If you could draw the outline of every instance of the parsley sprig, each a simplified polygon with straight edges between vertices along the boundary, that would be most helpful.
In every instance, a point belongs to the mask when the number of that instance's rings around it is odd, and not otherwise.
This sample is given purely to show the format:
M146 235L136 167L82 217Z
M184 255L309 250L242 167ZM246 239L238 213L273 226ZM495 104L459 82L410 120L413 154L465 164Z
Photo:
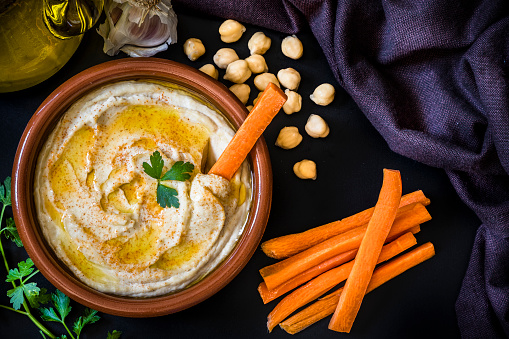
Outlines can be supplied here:
M194 170L194 165L189 162L177 161L163 176L162 172L164 167L164 161L161 155L157 150L150 157L150 165L146 162L143 163L143 167L146 174L157 180L158 184L157 185L156 195L158 204L163 208L168 207L172 207L179 208L180 204L178 198L178 193L176 189L164 185L161 181L173 180L184 181L190 179L192 171Z
M41 314L40 318L45 321L52 321L61 323L65 328L71 339L79 339L81 333L84 327L88 324L92 324L100 319L95 310L86 308L83 315L78 317L75 321L72 328L75 337L68 327L65 320L71 311L70 300L65 294L58 290L50 295L45 288L38 287L36 282L28 281L40 271L35 268L33 261L29 258L18 263L16 268L11 269L8 264L2 242L0 237L0 252L2 256L5 267L8 273L5 281L11 283L13 288L7 291L7 295L10 299L12 307L0 304L0 308L6 309L21 314L28 316L33 323L38 327L43 338L68 338L65 334L58 337L53 334L50 330L43 325L32 311L37 308ZM0 183L0 202L2 205L0 215L0 233L12 241L19 247L23 247L13 219L8 217L5 227L1 227L6 207L11 206L11 180L9 176L3 183ZM122 332L114 330L113 332L107 334L107 339L118 339ZM46 304L51 300L53 305L42 309L41 304Z

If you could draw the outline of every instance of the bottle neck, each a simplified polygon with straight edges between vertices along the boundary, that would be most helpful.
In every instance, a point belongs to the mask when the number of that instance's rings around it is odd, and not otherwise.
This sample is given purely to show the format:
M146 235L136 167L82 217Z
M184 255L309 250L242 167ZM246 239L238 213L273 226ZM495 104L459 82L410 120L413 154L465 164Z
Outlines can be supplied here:
M102 12L104 4L104 0L43 0L44 5L43 10L43 18L46 25L50 32L55 36L61 39L68 39L82 34L95 25Z

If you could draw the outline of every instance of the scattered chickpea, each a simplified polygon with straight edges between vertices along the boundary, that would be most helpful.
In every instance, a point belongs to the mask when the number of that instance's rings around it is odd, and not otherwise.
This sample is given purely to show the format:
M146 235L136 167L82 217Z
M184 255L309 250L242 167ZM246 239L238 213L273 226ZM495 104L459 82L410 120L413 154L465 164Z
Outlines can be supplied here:
M247 108L250 113L251 111L252 110L254 106L253 105L249 105L245 107Z
M302 99L301 95L295 92L288 89L284 90L288 98L284 105L283 106L283 111L287 114L289 115L300 111L302 106Z
M237 60L230 63L227 67L226 72L223 78L230 81L238 84L243 83L251 76L251 72L246 61L244 60Z
M263 92L259 92L257 96L253 101L253 105L255 105L257 101L258 101L261 96Z
M228 48L220 48L213 57L213 61L218 67L222 69L226 69L229 64L237 60L239 60L239 58L237 54L234 49Z
M222 41L226 43L232 43L238 41L246 30L244 26L238 22L230 19L223 22L219 28L219 33Z
M249 98L250 92L250 87L246 84L234 84L229 88L245 106Z
M305 126L305 130L308 134L309 135L314 138L322 138L326 137L329 133L330 132L328 124L327 124L323 118L317 115L313 114L312 113L309 117Z
M254 79L254 84L258 90L263 91L264 91L269 82L271 82L280 87L279 81L278 80L274 74L270 73L264 73L257 75Z
M317 176L316 164L315 162L310 160L305 159L301 161L296 163L293 168L294 172L297 176L298 177L302 179L310 179L315 180Z
M287 69L282 69L277 73L277 77L281 85L291 90L295 90L299 87L301 79L299 72L292 68L285 68Z
M294 148L299 145L302 140L302 136L299 132L297 127L291 126L289 127L284 127L280 132L277 138L275 145L280 147L284 149L290 149Z
M217 80L218 78L218 70L211 64L207 64L199 68L199 70Z
M303 46L301 41L294 35L287 37L283 39L281 46L282 53L286 56L293 59L298 59L302 56L303 52Z
M248 63L249 67L253 73L263 73L268 71L268 67L266 63L265 59L262 55L256 54L254 54L245 59Z
M323 106L325 106L329 104L333 101L335 95L335 91L334 87L330 84L326 83L319 85L310 96L311 100L315 102L317 104Z
M248 46L251 55L255 54L259 54L262 55L270 48L271 44L271 39L268 37L262 32L256 32L250 39L248 42Z
M184 52L191 61L195 61L196 60L205 53L205 48L201 40L196 38L190 38L185 41L183 48L184 48Z

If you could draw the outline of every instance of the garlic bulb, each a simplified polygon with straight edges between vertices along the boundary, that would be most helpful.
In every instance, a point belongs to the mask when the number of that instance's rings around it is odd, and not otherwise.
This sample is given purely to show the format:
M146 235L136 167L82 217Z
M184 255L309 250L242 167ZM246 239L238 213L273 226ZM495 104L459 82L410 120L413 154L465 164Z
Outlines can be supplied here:
M172 8L170 0L105 0L105 7L106 21L98 27L98 32L105 40L103 51L110 56L116 55L120 50L133 57L140 56L147 57L167 49L169 45L177 41L177 18L175 13Z

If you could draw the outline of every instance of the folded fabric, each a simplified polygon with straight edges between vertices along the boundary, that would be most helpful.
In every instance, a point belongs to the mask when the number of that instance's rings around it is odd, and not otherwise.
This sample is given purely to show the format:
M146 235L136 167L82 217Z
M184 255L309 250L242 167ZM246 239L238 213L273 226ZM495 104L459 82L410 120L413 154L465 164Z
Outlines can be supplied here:
M509 336L509 68L509 2L505 0L467 1L429 0L376 1L290 0L269 1L247 0L175 0L176 4L217 16L234 19L288 33L296 33L308 24L321 46L336 78L395 152L428 165L445 169L459 196L479 217L483 223L478 230L469 265L456 306L458 321L462 336L466 338L501 338Z

